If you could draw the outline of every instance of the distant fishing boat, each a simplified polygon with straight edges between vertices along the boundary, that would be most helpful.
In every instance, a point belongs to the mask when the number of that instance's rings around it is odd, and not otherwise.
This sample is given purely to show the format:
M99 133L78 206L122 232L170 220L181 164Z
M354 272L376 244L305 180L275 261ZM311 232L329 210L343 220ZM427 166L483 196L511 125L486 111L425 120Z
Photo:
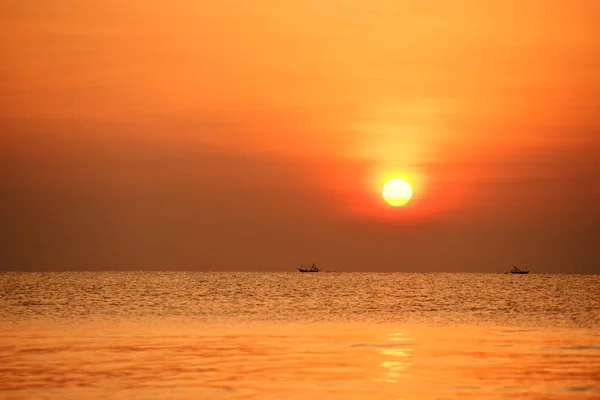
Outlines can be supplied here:
M529 270L528 269L522 270L514 266L512 270L509 272L512 274L528 274L529 272Z
M318 267L316 267L316 263L313 263L311 267L309 268L302 268L302 264L299 269L298 267L297 269L298 271L303 273L306 272L318 272L320 271Z

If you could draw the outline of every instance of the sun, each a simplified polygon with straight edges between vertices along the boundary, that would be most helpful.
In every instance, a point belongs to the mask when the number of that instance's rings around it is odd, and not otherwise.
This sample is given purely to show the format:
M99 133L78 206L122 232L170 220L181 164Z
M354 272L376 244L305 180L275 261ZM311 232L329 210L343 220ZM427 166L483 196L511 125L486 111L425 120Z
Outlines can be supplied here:
M382 195L384 199L389 205L394 206L402 206L408 203L412 197L412 188L408 182L402 179L396 179L398 178L389 180L383 187L382 190Z

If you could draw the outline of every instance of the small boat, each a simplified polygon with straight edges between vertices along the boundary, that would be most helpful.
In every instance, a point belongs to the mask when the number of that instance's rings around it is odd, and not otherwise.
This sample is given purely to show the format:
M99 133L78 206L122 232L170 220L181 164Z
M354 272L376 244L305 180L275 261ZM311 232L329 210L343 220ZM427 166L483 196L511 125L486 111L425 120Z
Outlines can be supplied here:
M509 272L512 274L528 274L529 272L529 270L528 269L524 270L522 270L514 266L512 270Z
M302 268L302 264L300 268L298 268L296 269L300 272L318 272L320 271L318 267L316 267L316 263L313 263L311 267L309 268Z

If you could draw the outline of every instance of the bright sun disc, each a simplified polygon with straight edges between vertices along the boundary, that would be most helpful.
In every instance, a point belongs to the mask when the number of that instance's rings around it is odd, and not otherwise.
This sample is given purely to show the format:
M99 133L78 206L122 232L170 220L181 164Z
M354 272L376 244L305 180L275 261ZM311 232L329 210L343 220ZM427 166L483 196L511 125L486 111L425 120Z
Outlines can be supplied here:
M382 195L385 201L392 206L402 206L409 202L412 196L412 189L409 183L404 180L400 179L392 179L385 184L382 189Z

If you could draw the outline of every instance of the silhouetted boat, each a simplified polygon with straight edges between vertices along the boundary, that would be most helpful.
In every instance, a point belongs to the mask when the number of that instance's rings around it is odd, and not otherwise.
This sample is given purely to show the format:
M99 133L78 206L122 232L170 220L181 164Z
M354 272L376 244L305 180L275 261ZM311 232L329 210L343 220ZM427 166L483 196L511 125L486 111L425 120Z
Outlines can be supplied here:
M311 269L306 268L302 268L302 264L300 268L298 268L296 269L300 272L318 272L320 271L318 267L316 267L316 263L312 263L314 264L309 268Z
M515 266L514 266L512 270L509 272L512 274L527 274L530 272L526 269L527 270L521 270Z

